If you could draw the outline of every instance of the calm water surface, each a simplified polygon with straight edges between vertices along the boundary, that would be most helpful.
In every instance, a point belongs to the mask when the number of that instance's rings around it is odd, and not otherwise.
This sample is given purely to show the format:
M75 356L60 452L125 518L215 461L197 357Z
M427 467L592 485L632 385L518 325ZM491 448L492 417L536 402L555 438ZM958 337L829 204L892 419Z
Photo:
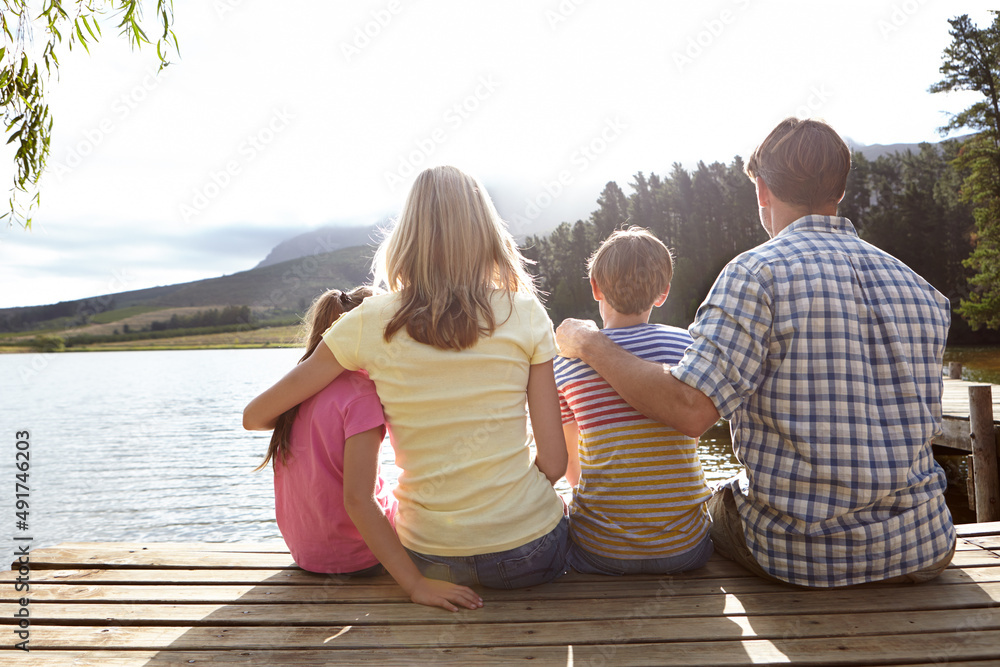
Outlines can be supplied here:
M17 531L12 506L1 534L31 536L34 548L65 542L100 541L250 541L281 538L274 519L271 470L252 472L266 451L270 433L245 432L240 424L244 404L294 365L301 353L294 349L77 353L38 355L0 355L0 377L3 383L0 417L3 459L0 466L8 490L14 486L15 431L28 430L31 434L29 530ZM384 471L394 484L398 471L393 464L393 453L387 442L383 446ZM728 444L708 443L723 450L706 456L720 464L714 477L722 477Z
M267 448L268 434L244 432L240 422L244 403L297 361L297 350L215 350L207 351L127 352L0 356L0 373L4 388L0 411L1 437L10 440L0 450L8 453L2 469L9 480L13 474L14 431L25 429L31 431L31 533L35 547L67 541L227 541L281 538L273 518L273 492L270 472L251 472ZM4 529L14 532L13 519Z
M995 384L1000 384L1000 348L984 346L951 347L946 351L944 359L945 363L953 361L961 362L963 366L962 379L977 382L985 382Z
M252 541L281 538L274 519L271 470L253 472L266 450L270 433L246 433L240 424L244 404L293 366L301 352L293 349L228 350L76 353L40 355L0 355L0 441L2 486L13 492L15 431L31 431L29 530L16 530L12 498L0 536L31 535L34 548L65 542L100 541ZM700 455L710 482L732 476L737 470L725 428L714 428L701 439ZM385 474L394 482L398 474L388 442L382 447ZM1000 360L1000 351L994 349L986 358Z

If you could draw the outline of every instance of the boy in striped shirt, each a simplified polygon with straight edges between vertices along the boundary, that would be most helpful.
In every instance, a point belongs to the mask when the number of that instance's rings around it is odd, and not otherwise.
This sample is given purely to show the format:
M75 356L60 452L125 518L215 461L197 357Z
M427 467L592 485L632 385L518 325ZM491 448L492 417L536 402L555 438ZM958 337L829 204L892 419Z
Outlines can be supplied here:
M628 405L602 377L580 359L555 358L555 372L570 463L566 479L575 487L571 507L571 538L567 563L579 572L616 575L633 574L665 574L701 567L713 552L705 503L711 495L697 455L697 440L647 418ZM623 348L642 359L675 365L693 340L680 328L647 323L652 309L666 301L672 276L672 261L668 248L647 230L635 227L611 234L589 261L590 283L604 323L602 333Z

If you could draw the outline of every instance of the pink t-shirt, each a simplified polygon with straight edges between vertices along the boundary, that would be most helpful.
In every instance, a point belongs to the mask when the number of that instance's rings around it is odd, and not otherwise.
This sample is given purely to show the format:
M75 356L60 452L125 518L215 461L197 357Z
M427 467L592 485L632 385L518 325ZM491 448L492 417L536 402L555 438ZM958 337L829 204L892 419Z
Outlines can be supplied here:
M345 440L350 437L385 424L382 407L373 384L363 371L343 373L324 389L301 404L292 429L289 455L284 466L277 460L274 470L275 509L278 526L295 562L304 570L323 573L344 573L358 571L374 565L379 561L368 548L346 511L343 500L343 471ZM389 519L394 524L397 505L388 485L379 473L375 497Z

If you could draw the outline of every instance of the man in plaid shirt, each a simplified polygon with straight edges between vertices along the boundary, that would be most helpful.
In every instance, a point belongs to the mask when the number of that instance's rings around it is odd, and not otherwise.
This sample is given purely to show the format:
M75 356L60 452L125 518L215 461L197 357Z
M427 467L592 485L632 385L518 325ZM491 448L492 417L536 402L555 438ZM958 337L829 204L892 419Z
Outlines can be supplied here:
M730 421L734 450L746 473L723 484L709 502L715 550L760 576L809 587L830 587L880 581L925 581L938 575L952 559L957 535L944 499L945 475L932 457L931 440L941 427L942 360L950 319L949 301L899 260L860 240L850 220L836 216L850 167L850 150L832 128L822 122L789 118L779 124L752 154L745 169L756 185L761 221L771 240L735 258L723 270L689 328L694 342L676 367L655 364L633 357L598 332L594 323L567 319L556 332L561 355L583 358L639 412L697 438L722 416Z

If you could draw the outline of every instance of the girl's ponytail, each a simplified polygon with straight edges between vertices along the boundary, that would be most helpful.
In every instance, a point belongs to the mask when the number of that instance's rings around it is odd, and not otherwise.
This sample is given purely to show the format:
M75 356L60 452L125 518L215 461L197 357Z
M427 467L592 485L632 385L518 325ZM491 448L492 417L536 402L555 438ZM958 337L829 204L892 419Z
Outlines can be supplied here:
M299 363L306 360L319 345L325 332L339 317L362 303L364 299L373 294L374 290L369 286L360 286L346 293L336 289L328 290L317 298L306 312L303 319L305 327L306 350ZM290 445L292 427L299 408L297 404L278 417L265 458L255 471L263 469L269 461L273 464L279 460L284 465Z

